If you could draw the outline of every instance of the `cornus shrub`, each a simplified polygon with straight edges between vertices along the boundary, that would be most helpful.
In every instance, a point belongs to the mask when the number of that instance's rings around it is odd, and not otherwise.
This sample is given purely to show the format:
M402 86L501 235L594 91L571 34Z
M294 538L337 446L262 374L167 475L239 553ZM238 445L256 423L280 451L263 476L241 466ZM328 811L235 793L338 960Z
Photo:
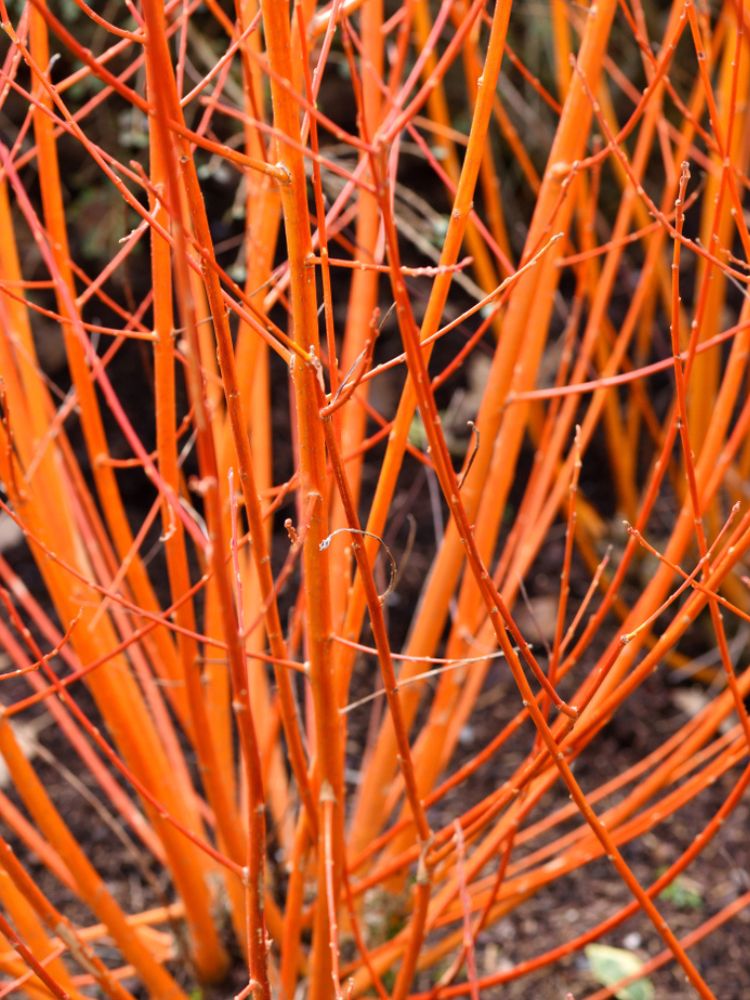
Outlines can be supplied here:
M750 443L747 201L750 63L747 4L453 0L332 0L170 0L99 4L0 1L4 42L0 83L0 528L0 755L0 996L43 998L331 997L584 996L740 996L750 985L732 940L750 898L741 876L750 722L746 713Z

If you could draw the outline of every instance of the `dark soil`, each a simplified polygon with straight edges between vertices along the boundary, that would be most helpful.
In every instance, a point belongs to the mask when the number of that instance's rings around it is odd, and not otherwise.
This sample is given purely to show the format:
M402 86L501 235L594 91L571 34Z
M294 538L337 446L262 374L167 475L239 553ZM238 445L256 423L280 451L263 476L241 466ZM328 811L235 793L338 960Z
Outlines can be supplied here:
M490 976L532 958L585 932L625 907L633 899L610 862L603 858L553 882L483 934L477 948L477 975ZM750 840L747 835L750 807L746 796L708 847L675 883L679 891L667 893L657 901L660 911L678 937L683 937L750 888ZM679 692L665 674L657 674L628 702L622 712L576 763L575 773L584 790L592 790L612 778L615 767L618 772L640 760L686 721ZM625 859L642 885L647 886L686 849L729 794L742 771L736 767L668 821L622 849ZM745 910L690 949L690 956L719 1000L739 1000L750 995L750 969L746 960L750 941L750 910ZM584 955L577 953L524 978L482 991L482 997L515 1000L564 1000L568 992L580 1000L601 986L593 978ZM487 691L482 715L462 749L467 758L494 735L515 711L516 697L507 680ZM645 961L663 951L665 945L649 920L639 912L602 939L602 943L632 951ZM674 962L650 975L657 1000L683 1000L695 994ZM473 801L497 786L520 760L520 749L497 761L500 772L493 783L489 773L461 791ZM530 823L568 802L567 794L558 788L530 818ZM467 803L454 805L456 812L466 807ZM422 989L431 986L425 978Z

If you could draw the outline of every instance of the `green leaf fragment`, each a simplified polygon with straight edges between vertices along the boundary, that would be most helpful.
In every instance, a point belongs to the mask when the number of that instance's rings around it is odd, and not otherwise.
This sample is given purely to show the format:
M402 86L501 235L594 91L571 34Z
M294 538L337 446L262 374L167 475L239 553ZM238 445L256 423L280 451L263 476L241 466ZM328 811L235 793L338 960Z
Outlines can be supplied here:
M643 967L643 961L631 951L600 944L590 944L585 949L585 954L590 966L591 972L595 979L604 986L611 986L625 978L639 973ZM650 979L642 978L616 991L615 996L620 1000L653 1000L655 993Z
M661 892L659 898L666 900L679 909L691 911L700 909L704 903L700 885L688 879L678 877Z

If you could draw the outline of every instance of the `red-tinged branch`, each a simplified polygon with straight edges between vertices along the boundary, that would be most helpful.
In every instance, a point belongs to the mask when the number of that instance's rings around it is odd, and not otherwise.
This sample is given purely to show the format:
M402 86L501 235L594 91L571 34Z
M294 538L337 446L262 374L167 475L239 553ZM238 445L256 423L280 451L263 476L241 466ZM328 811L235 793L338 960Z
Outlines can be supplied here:
M399 699L398 686L383 610L383 600L377 591L369 557L360 537L363 533L332 427L330 414L323 418L327 446L344 512L348 523L348 531L351 535L351 545L362 579L387 700L396 736L399 758L404 778L407 796L417 831L421 849L426 850L432 837L423 804L420 798L413 765L410 746ZM320 404L325 402L321 388L320 393ZM321 416L326 410L321 408Z
M306 638L314 709L318 780L323 788L326 782L332 796L333 892L337 905L340 892L343 836L343 782L340 725L333 682L331 648L331 614L328 554L321 546L328 533L328 487L324 442L318 402L317 369L296 359L292 365L292 381L296 410L301 500L311 513L302 556L305 597ZM277 157L292 179L290 184L280 189L289 263L293 332L297 346L317 356L319 339L314 268L307 265L312 252L304 161L300 149L300 104L281 81L294 81L297 75L293 69L289 2L285 0L265 0L261 3L267 55L272 72L271 93L275 128L291 141L278 143ZM319 841L318 858L318 892L310 982L310 1000L319 1000L330 995L331 971L330 932L326 900L326 873L324 852ZM319 821L319 837L324 825Z
M245 874L247 936L246 943L250 977L259 983L262 997L270 998L267 962L264 904L265 826L265 804L260 755L255 724L248 694L247 666L226 558L228 550L219 486L219 471L201 367L195 308L189 280L184 202L176 155L168 122L177 105L177 93L164 30L163 12L153 3L145 3L144 10L147 32L147 57L154 94L155 120L161 148L173 229L177 245L174 261L176 286L180 301L190 349L188 374L195 415L198 455L203 497L209 534L209 558L216 586L224 637L227 643L234 702L242 756L248 783L247 810L247 842L243 851L247 859L247 870ZM188 200L194 215L202 209L188 194ZM200 242L206 233L196 224L196 235ZM209 234L205 247L211 247ZM183 160L191 159L183 151Z

